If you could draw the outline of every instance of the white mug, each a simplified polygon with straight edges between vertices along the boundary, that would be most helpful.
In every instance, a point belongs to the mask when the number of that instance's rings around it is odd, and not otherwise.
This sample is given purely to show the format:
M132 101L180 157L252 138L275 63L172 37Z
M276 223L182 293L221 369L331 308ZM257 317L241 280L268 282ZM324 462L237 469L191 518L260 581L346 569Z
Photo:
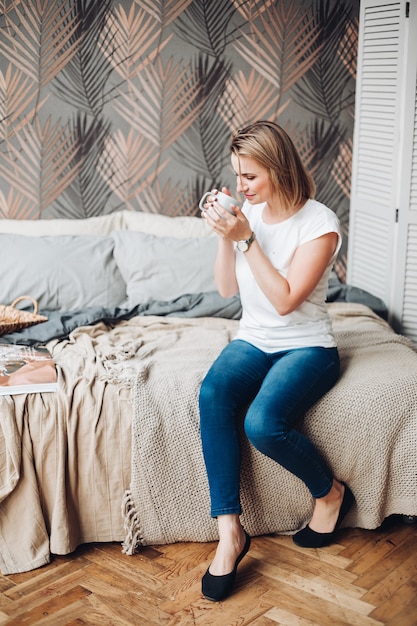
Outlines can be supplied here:
M235 215L231 207L232 205L236 205L240 206L240 203L234 198L220 191L214 194L211 191L204 193L199 203L199 207L201 211L206 210L204 206L205 199L209 196L214 196L217 202L226 210L233 215Z

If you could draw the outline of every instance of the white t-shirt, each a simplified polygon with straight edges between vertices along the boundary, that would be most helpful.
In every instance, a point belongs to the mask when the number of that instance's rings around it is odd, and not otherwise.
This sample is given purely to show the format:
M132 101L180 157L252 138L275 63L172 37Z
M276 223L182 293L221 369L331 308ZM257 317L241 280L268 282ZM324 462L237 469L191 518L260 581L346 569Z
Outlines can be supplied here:
M245 201L242 209L248 220L262 250L282 276L286 277L295 251L301 245L330 232L336 232L338 236L338 243L335 253L315 290L299 308L290 314L281 316L264 294L255 280L244 253L236 252L236 272L243 312L236 339L242 339L269 353L301 347L315 346L332 347L336 345L333 334L331 321L325 303L329 274L341 245L341 235L340 224L336 214L323 204L309 199L299 211L284 221L273 225L267 224L263 221L264 204L252 205Z

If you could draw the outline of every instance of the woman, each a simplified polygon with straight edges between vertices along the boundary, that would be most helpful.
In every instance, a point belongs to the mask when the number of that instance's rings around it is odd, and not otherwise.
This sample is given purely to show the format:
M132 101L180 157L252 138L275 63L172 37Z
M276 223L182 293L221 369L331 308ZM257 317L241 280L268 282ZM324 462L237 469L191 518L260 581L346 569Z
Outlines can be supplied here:
M336 530L352 505L353 496L347 485L336 480L311 442L292 427L295 421L333 386L339 375L339 357L325 303L328 276L341 245L340 225L336 215L324 205L314 200L315 184L305 169L291 140L282 128L270 121L258 121L236 132L231 141L231 162L237 181L237 191L245 196L244 207L233 206L234 215L223 209L215 199L216 189L205 205L203 215L209 225L220 237L214 275L221 296L228 297L240 292L242 316L236 337L228 344L211 367L202 384L200 394L201 437L210 490L212 516L218 520L219 541L215 556L202 581L202 592L206 598L216 601L226 598L232 591L238 565L249 549L251 540L240 523L241 506L239 498L240 452L237 416L246 407L245 433L255 447L301 479L310 491L315 503L313 514L308 526L294 535L295 544L305 547L321 547L330 543Z

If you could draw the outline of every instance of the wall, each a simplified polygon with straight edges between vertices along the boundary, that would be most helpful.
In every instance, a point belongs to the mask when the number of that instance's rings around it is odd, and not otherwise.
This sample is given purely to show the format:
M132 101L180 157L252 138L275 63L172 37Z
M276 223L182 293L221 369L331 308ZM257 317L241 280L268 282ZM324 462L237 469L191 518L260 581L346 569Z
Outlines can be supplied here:
M341 279L345 277L359 0L275 0L225 0L221 2L202 0L0 0L0 218L27 219L67 217L76 219L113 212L121 208L173 215L198 215L197 202L203 191L224 184L234 187L229 160L228 144L232 130L260 117L277 121L290 133L318 185L317 198L332 207L341 219L346 239L337 267Z

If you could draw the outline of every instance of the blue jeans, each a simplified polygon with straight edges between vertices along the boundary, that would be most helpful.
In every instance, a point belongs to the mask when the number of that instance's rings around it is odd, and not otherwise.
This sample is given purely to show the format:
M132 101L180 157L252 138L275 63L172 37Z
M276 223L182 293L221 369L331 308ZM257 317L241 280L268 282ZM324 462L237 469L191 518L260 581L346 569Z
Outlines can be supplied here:
M311 441L293 427L295 422L334 385L339 376L340 364L337 348L308 347L268 354L242 340L233 340L224 349L211 367L202 383L199 397L201 438L210 491L212 518L224 514L241 514L240 496L240 430L239 417L247 410L244 422L246 435L255 448L300 478L306 485L314 498L325 497L332 487L333 475Z

